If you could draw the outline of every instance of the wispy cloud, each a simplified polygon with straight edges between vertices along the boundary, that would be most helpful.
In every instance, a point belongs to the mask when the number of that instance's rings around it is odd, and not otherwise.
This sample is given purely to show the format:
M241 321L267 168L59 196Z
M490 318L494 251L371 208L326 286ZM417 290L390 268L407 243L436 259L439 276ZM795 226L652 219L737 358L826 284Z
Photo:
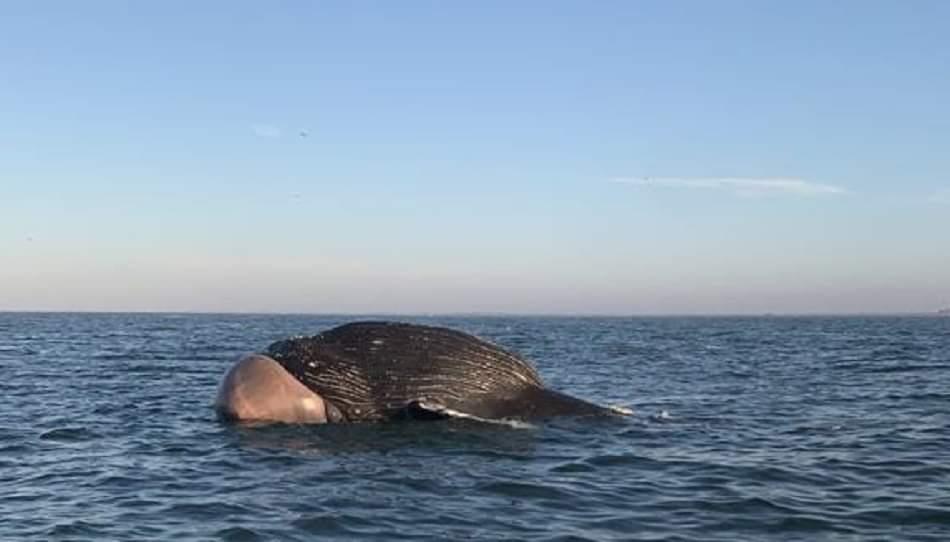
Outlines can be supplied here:
M685 188L692 189L725 190L741 196L781 195L802 196L816 196L848 193L846 189L836 186L808 181L794 178L746 178L690 177L686 178L676 177L619 177L611 179L611 182L653 188Z
M251 128L254 134L259 137L272 139L281 137L282 133L281 129L276 126L264 124L253 124Z

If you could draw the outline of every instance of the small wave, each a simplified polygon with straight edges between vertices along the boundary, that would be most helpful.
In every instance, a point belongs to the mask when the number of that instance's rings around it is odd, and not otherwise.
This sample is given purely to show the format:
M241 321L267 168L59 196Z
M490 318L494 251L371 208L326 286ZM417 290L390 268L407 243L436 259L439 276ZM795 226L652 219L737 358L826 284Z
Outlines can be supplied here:
M366 520L350 515L328 514L322 514L301 518L293 521L293 526L301 530L311 534L327 536L332 535L353 534L354 530L350 527L356 524L366 524Z
M545 499L559 501L569 501L572 496L553 486L523 482L501 481L498 482L493 482L483 485L479 489L482 491L499 495L509 498L538 499Z
M101 537L104 533L101 528L101 526L81 520L77 520L67 523L61 523L53 526L47 532L52 538L67 537Z
M176 503L166 507L163 512L170 516L178 516L183 517L189 520L208 519L219 519L231 515L238 516L250 514L252 511L242 506L213 501L211 502L202 502Z
M911 526L939 525L943 528L950 525L950 509L943 507L921 506L897 506L864 511L848 515L849 519L884 524Z
M882 367L867 367L863 368L863 372L873 374L908 373L926 371L945 371L950 369L950 365L940 364L913 364L911 365L898 365Z
M38 491L34 489L22 489L20 490L9 493L2 498L2 502L8 503L15 502L45 502L53 496L50 492Z
M111 361L132 359L134 353L111 353L101 353L93 355L92 358L94 360Z
M0 444L0 455L19 455L28 452L32 449L31 446L21 442L16 442L9 444Z
M135 497L120 499L115 502L115 506L120 508L140 510L143 509L155 508L161 505L160 501ZM137 483L142 484L141 480ZM132 487L131 485L126 487Z
M101 437L96 433L83 427L67 427L65 428L58 428L46 431L39 436L40 440L62 442L83 442Z
M550 472L557 473L587 473L596 470L595 467L583 462L572 461L558 465L557 465L549 469Z
M229 542L254 542L266 539L253 530L243 527L231 527L225 529L219 530L216 534L220 539Z
M627 454L605 454L585 459L586 464L598 467L604 467L623 466L641 464L643 463L643 459L639 457Z

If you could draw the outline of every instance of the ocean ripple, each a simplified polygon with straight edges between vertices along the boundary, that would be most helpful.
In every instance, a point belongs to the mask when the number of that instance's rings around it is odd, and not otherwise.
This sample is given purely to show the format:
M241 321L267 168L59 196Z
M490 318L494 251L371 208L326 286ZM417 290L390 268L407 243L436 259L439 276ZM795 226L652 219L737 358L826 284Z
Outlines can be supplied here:
M94 314L0 314L0 394L0 540L157 540L181 542L204 540L524 540L547 541L635 540L947 540L950 533L950 318L411 318L418 322L448 325L482 335L533 359L550 385L601 403L633 408L634 416L617 420L562 420L512 427L461 420L376 426L288 426L236 427L219 424L209 406L218 380L236 356L287 335L318 332L351 318L307 316Z

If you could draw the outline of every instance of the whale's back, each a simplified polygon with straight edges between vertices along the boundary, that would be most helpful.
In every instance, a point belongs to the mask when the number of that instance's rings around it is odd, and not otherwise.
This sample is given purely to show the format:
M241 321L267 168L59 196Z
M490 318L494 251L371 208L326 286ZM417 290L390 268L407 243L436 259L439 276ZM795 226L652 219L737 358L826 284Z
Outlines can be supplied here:
M519 357L497 346L467 334L446 328L391 322L359 322L341 326L317 335L280 341L270 346L267 353L309 388L330 401L350 420L384 420L399 415L409 404L432 403L477 416L493 418L521 415L529 405L522 404L529 400L534 406L537 395L558 394L543 389L543 383L535 368Z

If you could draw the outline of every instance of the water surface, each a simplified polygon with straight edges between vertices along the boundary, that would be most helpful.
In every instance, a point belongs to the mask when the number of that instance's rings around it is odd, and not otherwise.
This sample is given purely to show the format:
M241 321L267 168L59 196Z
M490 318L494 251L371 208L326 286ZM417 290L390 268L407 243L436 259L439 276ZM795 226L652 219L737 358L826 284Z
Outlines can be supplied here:
M488 338L531 359L550 386L601 403L633 407L635 416L619 420L564 419L521 428L454 422L354 426L242 428L218 424L210 405L219 379L235 357L288 335L317 332L355 317L306 316L0 313L0 540L401 540L950 540L950 318L400 318L455 327Z

